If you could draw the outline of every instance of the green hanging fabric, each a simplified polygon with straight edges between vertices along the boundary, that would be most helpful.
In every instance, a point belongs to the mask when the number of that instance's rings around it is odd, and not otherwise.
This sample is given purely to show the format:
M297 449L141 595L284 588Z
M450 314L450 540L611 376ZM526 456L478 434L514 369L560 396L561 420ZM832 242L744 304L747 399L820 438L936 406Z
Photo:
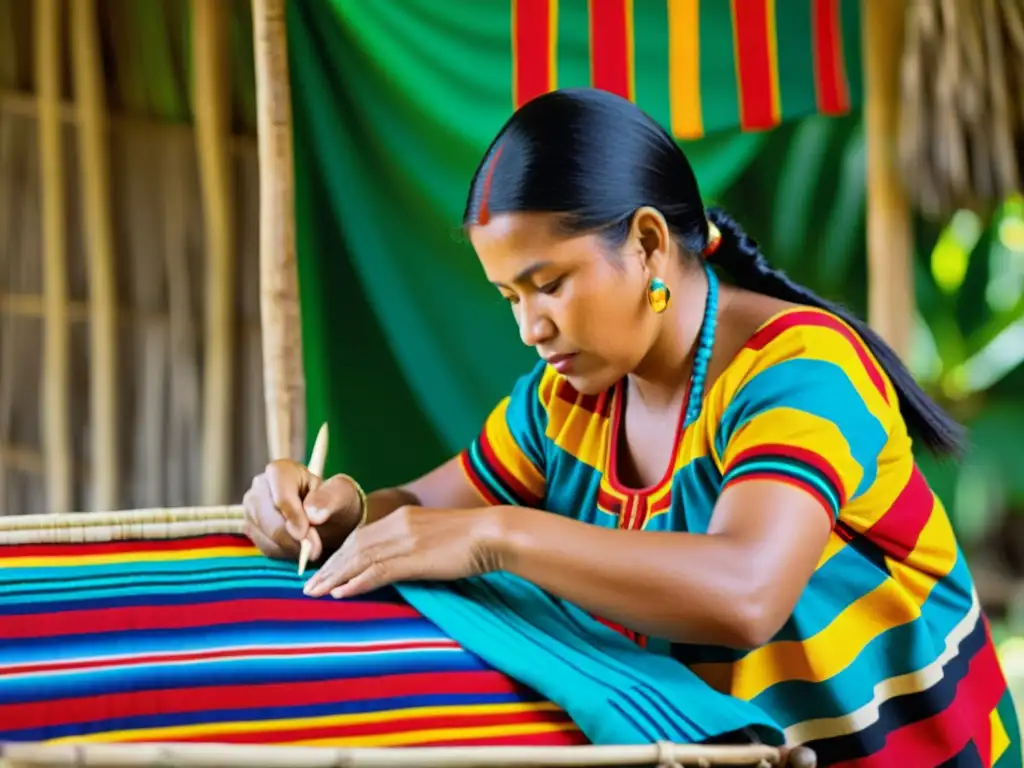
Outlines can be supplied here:
M295 139L296 216L310 441L325 419L333 428L328 470L352 472L370 487L402 481L443 461L470 440L488 411L536 357L520 343L511 312L486 280L459 226L469 180L489 141L529 90L583 84L622 90L684 141L707 199L714 200L743 170L765 139L759 129L806 113L848 110L857 100L856 19L840 18L838 0L809 0L777 19L773 0L737 4L710 0L622 1L552 0L483 0L464 7L430 0L391 2L300 0L290 3L288 22ZM753 15L733 17L733 4ZM822 49L816 28L832 42ZM699 105L699 123L685 107ZM696 19L698 35L685 25Z

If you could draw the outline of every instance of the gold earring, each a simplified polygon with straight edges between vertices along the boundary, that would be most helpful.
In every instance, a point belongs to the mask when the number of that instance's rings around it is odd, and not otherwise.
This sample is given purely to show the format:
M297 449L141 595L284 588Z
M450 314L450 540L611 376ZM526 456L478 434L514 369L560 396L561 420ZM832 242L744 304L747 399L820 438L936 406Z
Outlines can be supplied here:
M649 284L647 293L648 301L653 311L658 314L663 313L667 308L669 304L671 296L671 292L663 280L657 277L652 277Z

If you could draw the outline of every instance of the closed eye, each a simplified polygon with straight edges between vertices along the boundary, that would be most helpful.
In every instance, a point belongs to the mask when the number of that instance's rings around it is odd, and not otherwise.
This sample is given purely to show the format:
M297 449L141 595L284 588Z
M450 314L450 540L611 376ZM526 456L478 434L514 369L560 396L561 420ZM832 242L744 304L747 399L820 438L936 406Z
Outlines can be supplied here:
M562 285L564 281L564 277L560 277L547 283L542 286L540 286L538 290L542 293L550 295L555 293Z

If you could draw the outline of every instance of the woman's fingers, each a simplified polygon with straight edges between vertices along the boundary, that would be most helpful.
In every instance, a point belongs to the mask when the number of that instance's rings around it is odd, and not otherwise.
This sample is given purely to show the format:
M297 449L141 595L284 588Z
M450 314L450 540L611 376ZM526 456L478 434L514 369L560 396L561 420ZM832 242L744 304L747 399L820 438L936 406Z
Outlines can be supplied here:
M371 565L348 579L340 582L337 586L330 589L330 593L333 598L340 599L368 593L399 580L394 574L400 570L399 563L395 561L389 561L385 563L379 563Z
M332 597L339 598L348 597L372 591L399 579L400 561L396 559L372 561L357 556L340 559L337 563L327 563L304 587L304 594L313 597L320 597L330 593Z
M285 520L276 507L268 480L265 475L260 475L254 480L253 489L255 496L255 527L267 538L286 553L293 554L298 551L298 543L287 529Z
M314 597L319 597L328 593L331 589L351 577L352 572L358 570L359 551L356 534L352 534L342 545L318 570L306 583L303 590L305 594Z
M245 534L260 551L265 555L279 559L285 559L291 554L285 551L265 534L254 524L248 519L245 525Z
M279 461L269 464L264 475L268 484L274 507L284 519L286 530L293 540L300 541L305 537L310 525L304 509L302 499L311 476L305 468L294 462Z

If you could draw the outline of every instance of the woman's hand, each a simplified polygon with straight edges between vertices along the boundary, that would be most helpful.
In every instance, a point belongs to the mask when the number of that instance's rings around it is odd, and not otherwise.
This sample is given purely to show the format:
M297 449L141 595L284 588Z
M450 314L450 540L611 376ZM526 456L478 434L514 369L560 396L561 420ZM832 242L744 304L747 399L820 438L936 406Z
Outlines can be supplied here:
M318 598L329 593L337 599L369 592L394 582L425 580L436 581L454 580L500 569L501 517L495 509L430 509L414 506L403 506L384 518L354 531L306 584L304 593Z
M291 460L281 460L270 463L264 472L255 477L243 500L246 520L245 533L268 558L297 560L301 540L308 537L312 546L310 556L314 562L328 552L335 550L358 523L362 513L360 496L352 482L343 476L336 476L325 481L310 472L305 466Z

